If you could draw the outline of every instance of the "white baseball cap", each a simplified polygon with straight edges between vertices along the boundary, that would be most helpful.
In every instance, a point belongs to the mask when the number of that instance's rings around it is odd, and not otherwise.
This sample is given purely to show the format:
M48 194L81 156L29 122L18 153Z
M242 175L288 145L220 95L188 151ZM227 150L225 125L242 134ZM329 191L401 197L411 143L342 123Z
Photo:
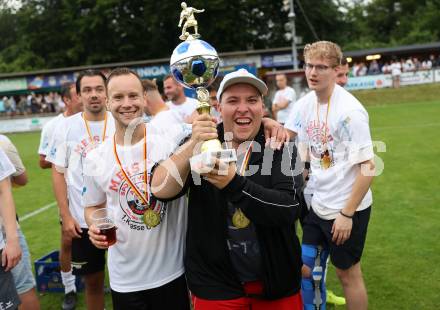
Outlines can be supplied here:
M217 100L220 101L221 96L226 89L231 86L235 84L243 83L252 85L259 91L261 95L266 95L268 90L268 89L265 83L254 75L249 72L246 69L242 68L238 70L225 75L221 83L217 92Z

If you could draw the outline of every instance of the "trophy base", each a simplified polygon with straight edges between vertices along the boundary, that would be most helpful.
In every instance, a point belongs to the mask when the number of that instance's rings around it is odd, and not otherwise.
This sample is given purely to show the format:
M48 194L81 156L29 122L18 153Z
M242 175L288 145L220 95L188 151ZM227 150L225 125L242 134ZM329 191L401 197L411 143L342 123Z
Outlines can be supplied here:
M232 162L237 160L236 153L234 149L223 149L218 151L209 151L203 152L190 158L190 162L191 170L195 172L200 174L202 173L206 173L210 172L213 168L215 164L215 159L219 158L222 162L227 163Z

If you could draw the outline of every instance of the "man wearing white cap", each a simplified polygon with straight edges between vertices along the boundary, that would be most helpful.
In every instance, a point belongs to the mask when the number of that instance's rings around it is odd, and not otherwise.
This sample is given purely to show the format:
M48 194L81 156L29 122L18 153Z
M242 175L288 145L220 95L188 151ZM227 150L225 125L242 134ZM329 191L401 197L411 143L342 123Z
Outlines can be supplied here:
M223 122L217 126L209 115L200 115L194 120L192 137L175 154L155 168L151 184L152 192L158 199L166 199L185 193L190 187L185 265L187 282L192 293L195 310L217 309L302 309L300 290L301 259L299 242L295 232L294 223L298 217L299 207L292 170L292 159L287 148L275 151L265 146L264 129L262 123L264 111L263 97L268 91L263 81L243 69L225 75L218 91L219 108ZM229 164L217 162L211 172L201 174L202 180L194 173L194 178L188 177L190 170L189 159L200 142L218 137L229 148L236 149L237 161ZM186 181L185 186L170 175L175 176L175 172L169 169L178 168L179 176Z

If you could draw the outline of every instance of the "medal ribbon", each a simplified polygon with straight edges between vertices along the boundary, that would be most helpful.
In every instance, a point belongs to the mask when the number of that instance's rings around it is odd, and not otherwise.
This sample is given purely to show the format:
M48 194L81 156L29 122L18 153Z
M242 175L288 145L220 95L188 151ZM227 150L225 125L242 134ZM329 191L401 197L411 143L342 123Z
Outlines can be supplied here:
M236 208L235 212L232 218L232 222L234 226L240 229L245 228L249 225L250 221L244 214L240 208ZM253 142L251 142L246 152L242 163L239 172L241 176L244 176L244 174L248 166L248 165L252 151L252 146Z
M116 143L116 134L114 135L113 148L114 153L116 161L118 164L126 182L127 182L136 195L143 203L144 204L148 206L149 204L148 186L147 169L147 143L146 138L147 140L146 129L146 124L144 127L144 146L143 150L144 164L144 172L145 191L145 195L143 195L132 181L131 181L126 172L123 168L117 152Z
M252 146L253 142L252 141L247 150L241 166L240 171L240 175L243 176L247 168L248 164L252 151Z
M90 128L88 122L85 117L85 113L82 113L82 116L85 123L86 129L90 140L94 145L94 140L92 136ZM106 133L107 123L107 112L105 113L104 122L104 126L102 135L102 139L101 142L104 142Z

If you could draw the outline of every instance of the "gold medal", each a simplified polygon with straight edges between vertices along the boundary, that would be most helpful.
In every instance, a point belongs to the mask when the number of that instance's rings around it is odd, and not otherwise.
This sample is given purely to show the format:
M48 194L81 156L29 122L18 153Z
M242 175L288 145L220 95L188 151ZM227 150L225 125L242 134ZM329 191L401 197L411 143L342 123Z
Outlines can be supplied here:
M321 155L321 165L323 169L327 169L330 168L331 164L331 158L328 150L327 150L322 154Z
M237 228L240 229L246 228L250 223L250 221L241 210L240 208L237 208L233 215L232 220L233 225Z
M146 210L143 216L143 221L149 228L153 228L159 225L160 223L160 214L152 209L150 209L150 208Z
M232 223L236 228L241 229L248 227L250 223L250 221L245 215L240 208L236 208L236 209L232 217ZM247 169L250 158L252 151L252 144L254 143L251 143L248 148L244 157L240 170L240 175L244 176L245 172L246 168Z

